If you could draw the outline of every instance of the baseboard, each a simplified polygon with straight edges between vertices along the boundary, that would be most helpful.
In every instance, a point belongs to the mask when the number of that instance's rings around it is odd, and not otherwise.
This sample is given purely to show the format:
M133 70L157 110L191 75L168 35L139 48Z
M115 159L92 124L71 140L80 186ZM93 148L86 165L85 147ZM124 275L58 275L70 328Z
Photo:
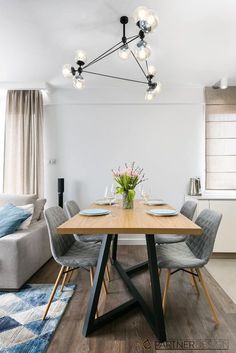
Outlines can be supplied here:
M234 252L213 252L213 254L211 256L212 259L236 259L236 253Z
M126 238L119 237L119 245L146 245L145 238L146 237L136 237L138 238L130 237L124 237ZM212 259L236 259L236 253L234 252L214 252L211 256Z
M118 243L120 245L144 245L146 244L145 239L146 238L130 238L126 237L128 238L119 238Z

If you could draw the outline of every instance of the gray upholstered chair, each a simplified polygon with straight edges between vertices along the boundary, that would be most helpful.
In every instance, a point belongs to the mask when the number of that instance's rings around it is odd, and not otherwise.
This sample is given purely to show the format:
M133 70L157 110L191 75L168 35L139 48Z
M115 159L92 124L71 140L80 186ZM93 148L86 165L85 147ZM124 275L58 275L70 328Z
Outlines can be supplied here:
M184 235L177 235L171 234L169 235L155 235L155 242L158 244L168 244L182 242L186 240L188 236ZM197 203L194 201L186 201L183 205L180 211L181 215L182 214L189 219L192 220L197 206Z
M62 291L68 276L70 281L73 270L79 268L90 269L91 286L93 281L94 268L97 264L97 261L100 249L100 244L90 243L91 244L76 241L73 235L61 235L57 234L57 227L69 219L68 218L62 208L57 206L47 209L44 213L46 222L48 229L51 251L54 259L61 267L44 314L43 319L45 319L61 279L63 278L61 288ZM104 280L103 285L106 292L108 292Z
M222 215L212 210L204 209L197 218L196 223L198 225L202 228L203 234L200 236L189 235L186 242L171 244L161 244L156 247L158 266L161 269L167 269L167 274L165 286L163 294L163 310L165 310L168 289L170 281L170 276L180 270L183 270L191 275L197 290L199 294L199 291L196 279L197 276L202 286L215 321L218 325L218 318L200 269L208 262L213 250L216 235L221 221ZM175 270L172 273L171 270Z
M74 200L71 200L64 203L64 207L69 218L71 218L80 212L80 209L78 205ZM103 238L103 236L101 235L78 235L76 234L74 235L76 239L77 240L85 242L102 242Z
M78 205L74 200L69 200L71 201L67 201L64 203L64 207L69 218L71 218L73 217L80 212L80 209ZM75 239L78 241L87 242L85 243L94 242L99 242L101 243L103 239L103 235L84 235L74 234ZM106 265L106 272L107 278L109 282L111 281L111 277L108 265Z

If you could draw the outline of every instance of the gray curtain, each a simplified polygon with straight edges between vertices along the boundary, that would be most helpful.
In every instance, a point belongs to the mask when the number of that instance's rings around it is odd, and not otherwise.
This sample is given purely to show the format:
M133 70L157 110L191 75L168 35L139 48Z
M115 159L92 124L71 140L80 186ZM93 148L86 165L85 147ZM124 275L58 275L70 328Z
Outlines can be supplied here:
M3 191L7 193L22 194L36 194L41 198L43 195L43 104L42 93L37 90L10 90L7 95L6 112L5 135L4 163L3 182Z

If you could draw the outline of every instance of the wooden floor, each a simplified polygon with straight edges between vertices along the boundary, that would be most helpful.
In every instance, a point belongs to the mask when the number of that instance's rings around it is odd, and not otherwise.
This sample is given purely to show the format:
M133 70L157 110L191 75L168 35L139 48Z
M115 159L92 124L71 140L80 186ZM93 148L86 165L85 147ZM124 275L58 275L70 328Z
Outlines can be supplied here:
M174 344L185 345L185 352L232 352L236 353L236 306L208 273L204 271L205 277L213 300L216 306L221 324L216 329L202 291L199 297L192 286L188 274L178 273L172 276L167 302L166 319L166 328L168 341L172 348ZM47 353L120 353L150 353L159 351L158 342L141 313L136 310L117 320L96 332L88 338L83 337L81 333L89 294L89 273L84 270L78 270L72 277L72 282L77 284L76 292L71 301L50 344ZM107 310L129 298L128 293L121 282L117 273L111 270L112 280L109 285L109 294L106 299L102 296L100 311ZM144 246L119 246L119 258L123 264L128 266L146 260L146 251ZM37 273L31 278L30 283L54 283L59 267L52 259ZM147 300L150 300L150 284L148 272L146 271L133 277L134 282ZM229 344L229 349L219 350L201 349L192 350L187 348L201 344L199 340L204 344L210 344L209 340L218 340L210 342L214 344L222 344L221 340L225 340L224 344ZM179 352L183 349L175 350L170 350L166 348L165 352ZM164 271L161 275L161 286L163 287Z

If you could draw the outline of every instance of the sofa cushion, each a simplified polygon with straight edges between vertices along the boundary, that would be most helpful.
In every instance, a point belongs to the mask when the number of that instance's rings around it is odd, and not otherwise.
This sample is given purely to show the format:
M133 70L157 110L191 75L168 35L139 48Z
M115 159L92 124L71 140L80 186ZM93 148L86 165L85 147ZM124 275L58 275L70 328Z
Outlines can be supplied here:
M46 201L46 199L37 199L35 202L35 206L33 215L32 222L35 221L37 221L41 219L41 216L43 212Z
M14 233L17 230L21 223L31 216L31 213L29 212L18 208L12 204L8 204L3 206L0 208L0 238L8 234Z
M30 204L35 204L36 198L37 200L37 195L33 194L18 195L10 194L0 193L0 206L10 203L16 206L20 206Z
M29 217L24 221L23 221L18 229L21 230L28 229L29 225L30 226L32 219L34 211L34 204L30 204L28 205L18 206L16 207L25 211L29 211L27 212L31 213L31 216Z

